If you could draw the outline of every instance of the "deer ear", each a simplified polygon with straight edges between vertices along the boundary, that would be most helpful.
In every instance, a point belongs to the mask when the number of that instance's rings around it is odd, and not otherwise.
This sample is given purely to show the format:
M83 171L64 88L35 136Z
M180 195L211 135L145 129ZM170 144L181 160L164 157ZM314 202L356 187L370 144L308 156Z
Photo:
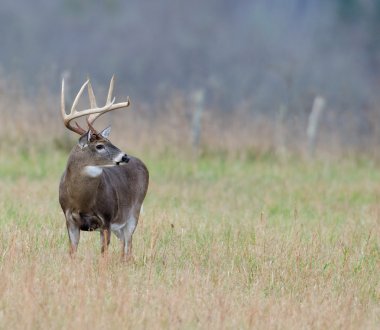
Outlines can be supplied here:
M82 135L79 140L79 145L82 149L88 145L88 143L90 140L92 133L92 132L90 129L89 131Z
M106 128L100 133L102 137L106 138L107 139L109 138L111 131L111 126L110 126Z

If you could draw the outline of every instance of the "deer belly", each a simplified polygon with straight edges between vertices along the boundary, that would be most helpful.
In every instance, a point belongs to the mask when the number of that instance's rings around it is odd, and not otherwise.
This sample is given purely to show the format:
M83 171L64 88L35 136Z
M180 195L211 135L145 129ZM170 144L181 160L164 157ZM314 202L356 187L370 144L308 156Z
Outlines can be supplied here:
M94 215L88 214L79 213L79 219L77 220L80 230L85 231L93 231L99 229L103 226L103 221L98 217Z

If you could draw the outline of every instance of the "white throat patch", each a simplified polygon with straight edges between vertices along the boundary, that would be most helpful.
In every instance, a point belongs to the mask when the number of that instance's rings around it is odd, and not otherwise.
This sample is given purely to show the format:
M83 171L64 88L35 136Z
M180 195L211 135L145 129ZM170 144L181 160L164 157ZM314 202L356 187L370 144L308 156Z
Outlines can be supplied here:
M93 178L100 176L102 174L103 170L101 167L95 166L85 166L82 172L84 174L90 177L94 177Z

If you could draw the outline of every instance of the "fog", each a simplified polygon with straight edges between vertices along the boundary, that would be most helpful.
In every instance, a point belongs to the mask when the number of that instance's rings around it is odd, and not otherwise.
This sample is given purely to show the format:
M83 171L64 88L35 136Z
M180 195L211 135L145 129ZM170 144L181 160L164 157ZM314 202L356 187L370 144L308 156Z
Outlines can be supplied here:
M60 80L64 73L76 87L89 76L97 83L104 85L115 72L117 79L117 88L131 96L133 100L152 104L174 92L189 93L201 89L205 91L207 105L225 111L231 111L243 105L252 113L274 114L283 106L296 115L310 112L313 100L318 94L326 99L331 114L353 113L360 117L377 110L379 102L380 36L380 2L373 0L236 0L181 1L177 0L132 1L110 0L105 1L59 0L4 0L0 6L0 23L1 37L0 68L3 76L17 77L31 94L38 86L47 85L54 93L58 93Z

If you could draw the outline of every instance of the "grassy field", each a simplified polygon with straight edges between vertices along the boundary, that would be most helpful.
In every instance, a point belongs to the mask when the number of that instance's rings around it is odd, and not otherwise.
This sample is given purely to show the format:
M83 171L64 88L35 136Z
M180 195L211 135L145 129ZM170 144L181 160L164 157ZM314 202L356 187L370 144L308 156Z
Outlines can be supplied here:
M118 241L113 235L108 257L101 257L99 233L82 233L77 257L72 261L68 255L68 240L63 215L58 203L58 182L65 165L67 153L50 146L28 148L0 149L0 329L38 329L181 328L246 329L254 327L264 329L310 328L317 329L375 329L380 323L380 166L368 160L320 161L311 162L291 158L282 160L270 155L257 157L253 153L234 158L228 154L210 153L198 158L172 152L143 152L137 155L146 162L152 176L143 214L134 236L134 261L128 264L120 263Z

